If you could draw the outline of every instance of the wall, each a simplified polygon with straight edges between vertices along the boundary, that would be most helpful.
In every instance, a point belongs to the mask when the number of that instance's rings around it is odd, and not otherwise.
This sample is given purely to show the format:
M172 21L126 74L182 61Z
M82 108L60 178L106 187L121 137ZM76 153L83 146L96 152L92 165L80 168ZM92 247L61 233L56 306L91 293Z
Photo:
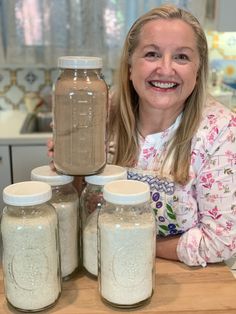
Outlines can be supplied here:
M44 98L50 98L51 94L52 85L56 78L58 74L58 70L54 68L50 69L42 67L25 67L4 67L0 68L0 109L5 110L20 109L25 110L26 97L28 96L33 97L33 95L38 94Z
M29 109L25 107L26 102L28 96L32 96L38 93L42 98L46 97L50 98L52 85L55 81L58 74L58 69L54 68L46 68L42 66L28 67L21 66L15 67L9 66L3 67L0 68L0 110L22 109L21 110ZM223 82L236 89L236 32L225 32L207 31L206 34L209 46L210 68L215 70L222 75ZM112 83L110 79L108 83Z

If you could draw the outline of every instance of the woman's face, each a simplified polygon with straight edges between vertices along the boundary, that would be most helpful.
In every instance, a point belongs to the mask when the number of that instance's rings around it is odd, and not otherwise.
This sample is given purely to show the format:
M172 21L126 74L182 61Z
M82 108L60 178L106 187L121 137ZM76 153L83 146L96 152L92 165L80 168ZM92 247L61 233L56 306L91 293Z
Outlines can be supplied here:
M169 20L160 19L148 22L143 27L139 36L139 43L131 57L130 74L130 78L136 91L139 96L139 102L140 106L164 110L182 111L185 101L192 92L196 83L199 64L199 55L197 50L195 34L192 28L185 22L179 19Z

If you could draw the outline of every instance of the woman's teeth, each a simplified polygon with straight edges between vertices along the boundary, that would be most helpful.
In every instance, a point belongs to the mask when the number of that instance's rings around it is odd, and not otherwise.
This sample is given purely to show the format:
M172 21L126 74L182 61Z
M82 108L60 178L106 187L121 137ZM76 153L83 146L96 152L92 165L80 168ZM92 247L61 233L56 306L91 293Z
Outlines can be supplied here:
M167 89L172 88L177 86L177 84L175 83L171 83L155 82L150 82L150 83L152 86L164 89Z

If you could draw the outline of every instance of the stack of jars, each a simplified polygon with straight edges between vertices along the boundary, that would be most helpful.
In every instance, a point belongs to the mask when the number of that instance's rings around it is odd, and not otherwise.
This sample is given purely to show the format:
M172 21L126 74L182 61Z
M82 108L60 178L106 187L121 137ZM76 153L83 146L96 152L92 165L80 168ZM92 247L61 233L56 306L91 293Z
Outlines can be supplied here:
M3 192L3 198L6 205L3 214L1 226L3 245L3 268L6 297L9 303L14 307L20 310L29 311L36 311L44 309L53 305L59 297L61 292L61 279L68 279L78 270L79 262L79 233L78 210L79 199L77 192L72 184L73 180L73 176L61 175L54 171L47 165L35 168L31 172L31 181L16 183L5 188Z
M48 166L41 167L34 169L31 174L32 181L16 183L5 188L3 192L3 199L6 205L2 218L3 260L3 267L5 291L8 302L15 308L25 311L39 311L53 305L59 297L61 290L61 278L68 279L78 269L79 263L78 248L79 244L78 233L78 196L72 185L73 175L93 175L104 169L106 162L106 132L108 89L101 72L103 59L95 57L67 56L58 58L60 73L53 90L53 119L54 163L58 172L63 173L63 175L51 171Z
M15 308L22 311L36 311L43 310L55 304L61 293L61 278L68 279L78 268L78 246L79 240L77 212L78 200L77 192L72 186L73 177L59 174L53 171L46 165L32 170L32 181L16 183L5 188L3 192L3 198L6 205L2 216L1 227L3 242L3 268L5 291L8 302ZM88 273L98 277L98 285L101 298L104 302L119 308L132 308L142 305L150 299L154 291L155 279L155 247L156 229L154 212L150 209L150 189L148 184L141 182L126 179L126 170L120 166L107 165L102 173L85 177L87 184L81 196L81 225L83 260L83 264Z
M17 183L4 188L3 199L6 205L2 216L1 227L3 243L3 268L5 292L8 302L18 310L30 312L43 310L55 304L61 293L61 279L69 279L77 270L82 255L83 265L88 273L98 277L99 289L102 300L116 307L132 308L142 304L151 298L153 292L155 271L155 219L149 205L150 190L148 184L127 179L126 170L122 167L106 164L106 132L108 89L101 73L102 59L93 57L62 57L57 61L61 71L54 88L53 111L54 164L59 173L52 171L47 165L33 169L31 173L31 181ZM78 195L72 185L73 175L83 175L87 184L81 196L80 226L78 220Z

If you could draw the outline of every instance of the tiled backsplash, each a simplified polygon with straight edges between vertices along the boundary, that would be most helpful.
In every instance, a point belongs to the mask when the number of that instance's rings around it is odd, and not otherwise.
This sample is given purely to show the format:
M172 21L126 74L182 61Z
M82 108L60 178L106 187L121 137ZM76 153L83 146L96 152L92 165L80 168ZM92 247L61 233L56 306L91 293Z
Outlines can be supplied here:
M17 109L25 110L26 96L30 93L34 93L44 97L47 93L51 93L53 83L54 83L58 75L58 68L46 68L42 66L28 67L21 66L23 67L3 66L0 67L0 109L6 110ZM210 68L215 70L222 75L223 81L235 89L236 89L236 32L223 32L210 31L206 32L209 48ZM112 75L108 70L104 77L108 78L107 83L112 84Z
M56 79L58 74L58 69L52 68L50 69L41 67L29 68L19 67L15 68L11 67L2 67L0 70L0 109L7 110L16 109L20 109L25 110L25 96L29 93L33 93L45 96L45 98L47 93L51 93L52 86Z
M14 67L10 66L8 67L0 66L0 110L10 110L15 109L26 110L26 97L28 96L37 95L44 99L48 98L48 96L51 96L52 88L53 83L55 82L59 72L58 68L32 67ZM113 72L111 69L103 72L106 81L109 87L111 85Z
M210 31L206 33L208 41L209 50L210 68L216 70L221 75L224 82L235 88L236 88L236 32L222 32Z

